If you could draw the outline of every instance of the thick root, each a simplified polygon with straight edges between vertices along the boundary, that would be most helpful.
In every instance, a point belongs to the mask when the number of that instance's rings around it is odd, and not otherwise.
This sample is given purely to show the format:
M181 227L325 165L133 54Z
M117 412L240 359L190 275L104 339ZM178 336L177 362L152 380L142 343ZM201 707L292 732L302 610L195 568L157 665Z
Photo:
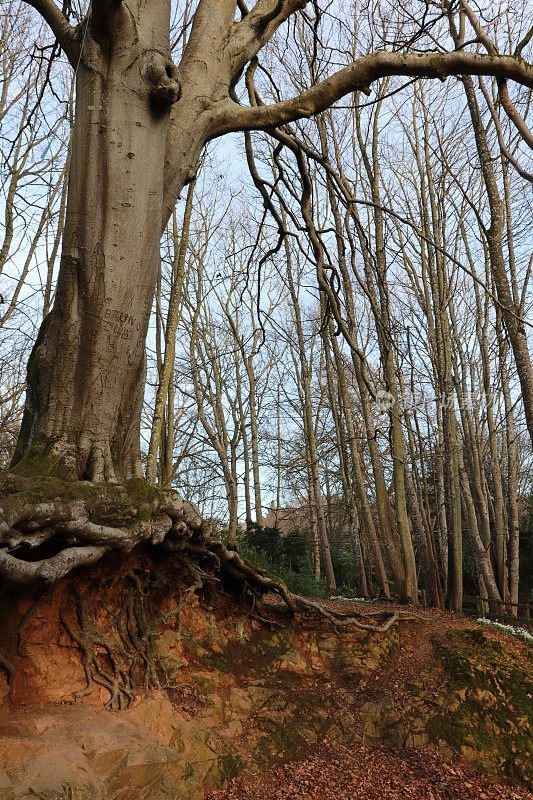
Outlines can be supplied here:
M89 482L68 482L55 479L34 479L6 474L0 485L0 577L13 583L55 582L76 568L97 562L106 552L113 550L128 552L140 544L165 545L167 550L180 549L184 541L198 534L201 529L201 519L197 510L175 493L161 492L138 480L132 480L123 485L97 484Z
M254 589L260 593L272 592L280 596L293 614L300 612L314 615L327 620L332 624L335 630L339 631L343 628L354 628L367 631L380 633L387 632L396 622L408 620L424 620L420 616L388 609L375 612L362 612L354 616L326 609L320 602L292 593L283 582L270 576L264 571L250 564L235 551L229 550L220 542L207 541L206 546L206 552L214 552L223 570L228 572L230 576L247 584L253 593ZM373 624L366 621L371 618L382 619L380 623Z
M63 577L74 569L84 565L95 563L106 553L106 547L97 547L81 546L66 548L59 553L49 558L34 562L27 562L0 549L0 577L15 583L32 583L38 581L42 581L46 583L52 583Z
M401 619L414 619L413 615L391 610L348 616L326 608L318 602L290 592L284 583L243 559L237 551L207 537L198 511L176 493L159 491L140 480L131 480L122 485L62 481L57 479L32 479L7 473L0 484L0 578L17 583L41 582L52 584L78 567L94 563L110 551L128 552L142 544L157 546L170 553L176 553L185 564L185 554L194 583L194 592L202 586L202 576L221 581L228 578L247 591L253 605L262 594L273 592L280 596L292 614L301 613L312 614L328 620L337 630L351 626L365 631L384 632ZM91 667L96 641L95 636L83 639L71 621L69 631L82 650L92 681L102 682L114 692L115 683L122 685L121 675L104 676ZM210 561L209 571L203 572L192 563ZM113 705L123 701L114 693ZM131 608L131 619L141 612Z

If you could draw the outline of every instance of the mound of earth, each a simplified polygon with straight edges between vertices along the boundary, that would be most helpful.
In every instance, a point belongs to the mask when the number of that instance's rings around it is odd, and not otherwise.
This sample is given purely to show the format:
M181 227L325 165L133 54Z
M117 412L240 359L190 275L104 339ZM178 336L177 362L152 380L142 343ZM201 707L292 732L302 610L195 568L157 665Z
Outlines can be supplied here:
M29 587L3 588L0 600L0 800L199 800L218 790L212 797L366 798L484 798L531 798L532 772L532 647L517 639L438 612L416 612L417 619L396 624L381 633L347 628L336 632L327 620L292 618L275 602L251 608L201 577L203 573L186 562L138 550L126 557L109 555L104 561L69 576L44 592ZM336 603L346 611L368 609L368 604Z

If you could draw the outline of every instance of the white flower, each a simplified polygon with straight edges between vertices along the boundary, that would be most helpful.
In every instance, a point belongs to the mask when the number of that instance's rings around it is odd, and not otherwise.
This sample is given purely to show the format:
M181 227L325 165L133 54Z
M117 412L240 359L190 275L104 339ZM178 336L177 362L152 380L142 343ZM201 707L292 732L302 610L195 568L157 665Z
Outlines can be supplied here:
M533 644L533 636L525 629L501 623L484 618L478 618L476 621L480 623L508 633L518 637L525 641Z

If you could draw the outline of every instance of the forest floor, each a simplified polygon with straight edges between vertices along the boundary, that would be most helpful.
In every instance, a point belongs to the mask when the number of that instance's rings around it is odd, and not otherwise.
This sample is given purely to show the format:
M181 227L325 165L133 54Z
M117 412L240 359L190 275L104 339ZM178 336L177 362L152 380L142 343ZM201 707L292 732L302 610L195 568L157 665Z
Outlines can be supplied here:
M299 758L261 775L244 773L232 781L228 788L212 792L206 796L206 800L532 800L533 794L527 790L497 784L485 778L458 759L450 760L434 750L413 748L395 751L384 747L344 746L328 741L328 737L302 754Z
M144 549L123 559L113 555L79 574L68 576L43 595L31 586L0 594L0 654L4 659L0 677L0 800L70 797L74 800L321 800L533 800L533 770L533 646L512 635L447 612L343 600L322 601L326 609L359 616L376 610L383 620L393 609L408 617L379 633L347 627L340 630L313 614L290 615L274 595L252 609L225 591L199 596L191 591L190 574L176 572L176 563ZM121 690L124 702L115 711L108 708Z
M300 751L295 758L262 774L245 772L234 778L226 788L208 793L205 800L533 800L533 793L524 788L504 785L482 775L459 757L447 757L435 749L411 747L403 749L383 746L342 745L326 735L322 740ZM410 684L423 670L424 665L431 656L429 638L419 635L414 627L404 633L399 657L392 672L379 671L367 682L360 683L358 697L361 707L371 698L386 693L400 706ZM415 613L437 623L440 629L471 629L471 620L447 612L413 609ZM521 644L517 638L488 627L484 634L502 645L508 654L515 651L518 659ZM345 600L322 601L326 607L348 613L362 610L362 603ZM383 610L383 604L364 603L365 610ZM324 688L328 693L336 689L327 683Z

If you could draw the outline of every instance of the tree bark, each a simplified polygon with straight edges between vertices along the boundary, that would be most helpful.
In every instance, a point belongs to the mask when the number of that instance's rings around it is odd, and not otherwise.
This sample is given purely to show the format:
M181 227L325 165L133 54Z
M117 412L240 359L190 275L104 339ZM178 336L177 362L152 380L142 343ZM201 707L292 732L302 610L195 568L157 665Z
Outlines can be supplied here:
M62 474L97 481L111 481L142 475L139 445L140 416L143 399L145 366L145 342L159 266L160 226L163 204L164 155L169 121L168 108L179 96L177 76L169 55L169 3L160 3L148 13L140 0L128 10L119 4L101 18L93 10L83 56L77 68L75 122L72 135L69 189L60 269L54 306L42 325L28 365L28 388L23 422L13 464L28 456L56 457Z

